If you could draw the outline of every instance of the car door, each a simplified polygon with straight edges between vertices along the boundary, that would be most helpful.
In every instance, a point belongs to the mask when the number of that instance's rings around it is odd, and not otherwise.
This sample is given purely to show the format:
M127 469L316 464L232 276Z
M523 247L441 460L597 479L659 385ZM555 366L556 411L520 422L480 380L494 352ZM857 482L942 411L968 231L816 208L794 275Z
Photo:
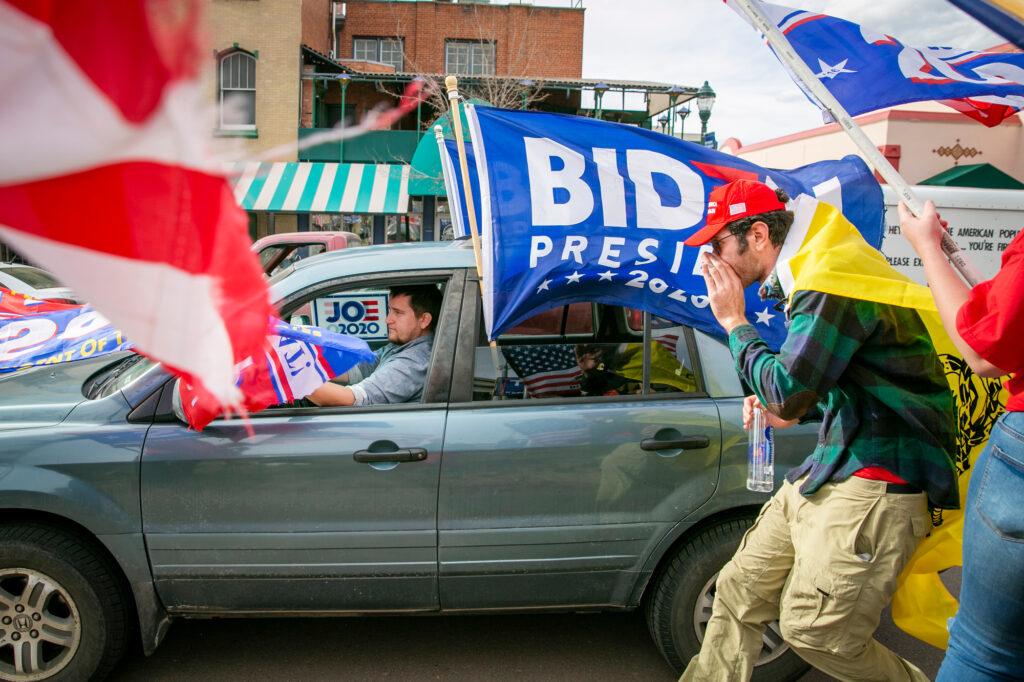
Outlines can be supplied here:
M537 319L520 325L518 338L503 338L494 351L479 339L475 284L468 282L452 397L445 437L438 513L440 593L443 610L625 604L648 554L670 528L710 498L717 484L720 452L720 423L717 407L696 382L685 341L689 332L674 340L663 338L650 341L650 382L660 381L659 392L643 392L643 341L611 329L613 320L585 319L580 310L599 310L585 303L563 308L557 338L536 336Z
M142 457L142 499L144 530L157 590L171 612L323 612L393 610L429 610L437 608L436 505L442 441L455 336L460 309L463 275L446 273L446 294L438 324L422 403L343 408L272 408L251 416L249 422L219 419L197 434L175 419L160 419L150 430ZM350 293L350 286L293 298L290 307L316 306L319 298ZM388 278L361 282L363 291L382 290L399 280Z

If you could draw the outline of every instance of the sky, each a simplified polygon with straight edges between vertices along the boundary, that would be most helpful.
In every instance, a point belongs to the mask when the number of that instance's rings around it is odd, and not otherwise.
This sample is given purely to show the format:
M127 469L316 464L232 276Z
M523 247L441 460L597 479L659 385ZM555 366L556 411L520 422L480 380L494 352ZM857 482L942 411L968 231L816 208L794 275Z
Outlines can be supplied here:
M585 14L583 77L651 81L698 87L707 79L717 95L708 127L720 144L729 137L737 137L744 145L822 125L821 112L806 99L753 29L720 0L584 0ZM829 14L881 31L912 45L941 45L970 49L983 49L1006 41L944 0L804 0L795 7ZM685 124L687 133L699 132L700 125L695 105Z

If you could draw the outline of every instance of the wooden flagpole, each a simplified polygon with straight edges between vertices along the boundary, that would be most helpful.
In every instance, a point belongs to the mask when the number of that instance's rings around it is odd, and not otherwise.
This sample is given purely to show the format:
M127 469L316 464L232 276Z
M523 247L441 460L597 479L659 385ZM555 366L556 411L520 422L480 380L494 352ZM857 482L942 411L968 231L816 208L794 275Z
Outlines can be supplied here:
M462 185L468 216L466 216L469 228L475 259L478 277L481 283L481 293L483 293L483 281L481 247L478 227L476 217L476 209L470 183L466 152L461 120L457 76L446 76L445 83L449 99L452 128L455 135L459 156L460 173L462 180Z
M467 219L474 254L482 305L487 305L484 299L485 292L480 239L476 216L476 210L469 175L467 157L461 121L457 76L451 75L446 77L445 82L450 104L449 114L452 122L452 129L455 135L459 157L460 174L462 179L462 192L465 196ZM493 365L497 374L499 366L499 360L496 341L492 339L489 343ZM481 187L481 192L486 191L485 187ZM457 205L453 210L460 210Z
M843 128L871 164L900 196L914 214L921 215L924 203L915 195L906 181L883 155L854 121L838 101L796 53L787 39L773 22L769 20L755 0L732 0L764 35L783 63ZM979 277L963 252L949 234L943 231L942 249L964 280L972 287L978 283Z

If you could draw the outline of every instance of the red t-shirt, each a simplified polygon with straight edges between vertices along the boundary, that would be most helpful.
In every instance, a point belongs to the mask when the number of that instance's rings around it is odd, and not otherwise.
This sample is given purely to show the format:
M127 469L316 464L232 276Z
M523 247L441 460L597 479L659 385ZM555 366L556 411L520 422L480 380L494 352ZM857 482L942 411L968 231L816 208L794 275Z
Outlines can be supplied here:
M1007 411L1024 411L1024 230L1021 230L1009 245L1002 257L1002 266L993 279L979 284L972 289L967 300L958 312L956 322L960 335L983 359L1014 375L1005 383L1009 396Z

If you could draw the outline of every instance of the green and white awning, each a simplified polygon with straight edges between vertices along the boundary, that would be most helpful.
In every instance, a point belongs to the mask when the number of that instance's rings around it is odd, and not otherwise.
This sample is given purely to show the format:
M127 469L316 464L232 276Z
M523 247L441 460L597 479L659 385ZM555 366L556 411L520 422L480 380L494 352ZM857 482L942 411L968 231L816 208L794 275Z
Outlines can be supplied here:
M236 200L246 211L339 213L402 214L408 212L409 197L408 188L410 166L394 164L331 163L309 162L280 162L276 163L239 163L232 168L232 182Z

